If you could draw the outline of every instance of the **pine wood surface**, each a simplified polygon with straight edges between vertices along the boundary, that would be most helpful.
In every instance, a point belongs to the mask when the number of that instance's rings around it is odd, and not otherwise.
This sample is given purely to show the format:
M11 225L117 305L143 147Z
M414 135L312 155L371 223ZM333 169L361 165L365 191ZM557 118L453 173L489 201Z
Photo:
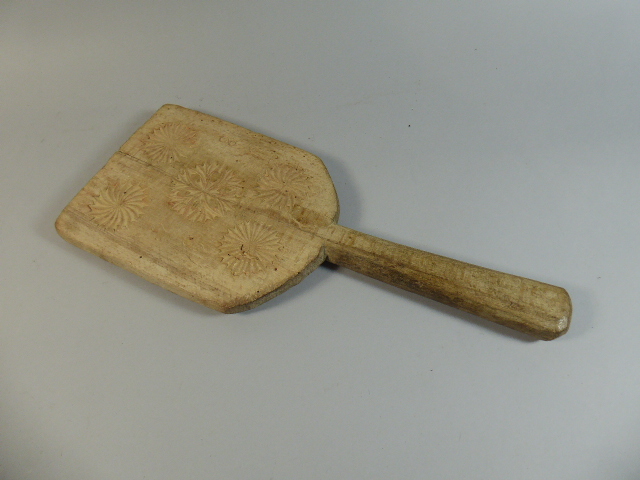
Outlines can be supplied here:
M144 124L72 200L56 220L57 231L68 241L173 292L222 312L233 313L256 307L301 281L326 259L382 281L456 307L547 341L567 332L571 316L571 300L564 289L439 256L376 238L336 224L340 207L333 183L322 161L308 152L211 116L175 105L164 105Z

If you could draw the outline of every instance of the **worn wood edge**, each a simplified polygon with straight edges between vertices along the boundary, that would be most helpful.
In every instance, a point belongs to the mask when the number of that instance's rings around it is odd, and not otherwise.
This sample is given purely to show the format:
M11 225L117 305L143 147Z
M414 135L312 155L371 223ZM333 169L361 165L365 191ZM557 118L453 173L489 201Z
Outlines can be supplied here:
M134 274L164 289L188 299L201 304L218 311L222 311L224 305L208 300L203 294L199 295L195 292L187 288L181 288L175 283L165 282L158 276L147 273L144 268L136 267L134 263L127 261L125 257L112 254L102 250L93 243L83 241L81 236L75 235L73 229L74 225L74 221L65 209L58 217L55 223L55 227L59 235L65 240L71 244L84 250L110 263Z
M79 228L71 214L65 209L57 218L55 222L55 229L62 238L71 244L84 250L110 263L139 276L144 279L166 290L217 311L224 313L237 313L254 308L284 292L299 283L325 260L326 256L324 247L319 247L318 255L299 272L274 289L257 298L252 298L248 301L244 298L240 298L235 301L225 302L218 302L211 299L207 292L215 291L220 292L221 290L211 286L207 288L191 282L186 286L182 286L176 281L164 281L161 276L150 273L144 268L131 261L127 260L127 256L134 257L134 252L128 252L129 255L112 253L106 249L101 249L94 243L83 241L82 235L78 235L74 232ZM121 245L117 248L125 249ZM156 263L154 267L160 268ZM144 258L139 260L145 262Z
M295 276L290 279L275 289L263 296L251 302L226 309L222 312L227 314L240 313L257 307L281 294L300 283L303 280L312 272L320 266L326 259L326 253L324 247L321 247L321 250L315 260L309 264Z
M558 304L564 306L555 315L551 315L546 318L538 317L534 319L530 316L525 314L519 315L514 315L513 311L505 310L494 307L493 312L485 314L477 309L470 309L464 308L457 304L444 302L449 305L463 310L500 325L535 337L540 340L547 341L556 339L566 334L569 330L572 318L572 302L569 294L564 288L549 284L529 279L524 277L519 277L525 280L533 281L546 288L554 290L562 301Z
M491 321L536 337L541 340L548 341L556 339L566 334L569 330L571 324L573 308L571 298L566 289L558 286L536 281L542 286L555 291L559 299L558 306L558 312L554 315L547 318L538 318L536 322L529 322L524 315L519 323L513 324L504 317L499 317L489 318ZM535 281L530 279L525 280Z

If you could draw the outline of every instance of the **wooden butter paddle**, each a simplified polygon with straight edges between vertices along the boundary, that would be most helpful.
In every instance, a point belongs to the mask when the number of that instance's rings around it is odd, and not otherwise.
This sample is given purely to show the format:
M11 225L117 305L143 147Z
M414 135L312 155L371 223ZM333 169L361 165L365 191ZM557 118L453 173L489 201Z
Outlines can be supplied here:
M376 238L336 224L340 207L333 183L322 161L310 153L211 116L174 105L164 105L145 123L71 201L56 221L57 232L68 241L173 292L217 310L231 314L255 307L298 283L325 260L546 340L554 339L568 331L572 305L565 289L465 263Z

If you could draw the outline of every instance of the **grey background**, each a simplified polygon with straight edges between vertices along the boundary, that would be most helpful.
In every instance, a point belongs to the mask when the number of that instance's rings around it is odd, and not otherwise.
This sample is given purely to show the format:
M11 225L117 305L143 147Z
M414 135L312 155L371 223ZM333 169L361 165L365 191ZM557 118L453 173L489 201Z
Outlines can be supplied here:
M4 479L352 479L640 479L640 328L639 289L640 3L628 1L333 1L67 1L1 2L0 19L0 477ZM425 250L567 287L574 301L573 325L567 335L550 343L538 341L343 270L322 266L297 287L252 312L227 317L173 295L62 241L52 227L57 214L135 129L164 103L175 103L212 114L311 151L325 160L342 202L341 224Z

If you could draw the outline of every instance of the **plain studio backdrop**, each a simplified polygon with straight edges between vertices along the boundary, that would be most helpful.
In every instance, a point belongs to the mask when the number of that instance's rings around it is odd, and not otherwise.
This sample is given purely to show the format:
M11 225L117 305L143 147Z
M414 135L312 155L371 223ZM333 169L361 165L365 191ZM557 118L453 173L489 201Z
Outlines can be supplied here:
M524 479L640 479L640 186L640 2L599 0L513 1L209 1L8 1L0 6L0 477L5 480L50 479ZM324 265L298 286L255 310L237 315L223 315L174 295L63 241L52 226L59 212L142 123L167 102L209 113L310 151L324 160L341 199L341 224L417 248L565 287L574 299L573 323L567 335L550 342L542 342L341 269Z

